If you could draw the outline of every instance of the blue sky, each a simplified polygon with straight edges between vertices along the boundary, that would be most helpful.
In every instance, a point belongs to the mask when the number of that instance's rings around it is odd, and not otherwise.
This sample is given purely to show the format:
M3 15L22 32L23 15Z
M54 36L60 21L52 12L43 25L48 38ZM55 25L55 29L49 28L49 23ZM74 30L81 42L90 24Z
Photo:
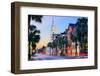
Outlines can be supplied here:
M42 23L38 23L34 21L31 23L36 24L37 29L39 29L41 33L40 34L41 38L38 44L37 43L37 48L41 48L42 46L46 46L51 39L51 31L52 21L54 18L54 25L56 29L55 33L60 33L65 31L65 29L67 29L69 24L71 23L74 24L78 21L76 20L80 17L68 16L43 16L42 21Z

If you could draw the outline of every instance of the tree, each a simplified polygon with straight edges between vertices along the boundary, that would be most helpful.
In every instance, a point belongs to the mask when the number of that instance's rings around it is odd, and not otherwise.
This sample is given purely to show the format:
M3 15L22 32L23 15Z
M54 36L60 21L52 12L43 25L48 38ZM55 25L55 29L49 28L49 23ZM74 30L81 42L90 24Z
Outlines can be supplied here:
M52 42L49 42L48 45L48 47L52 48Z
M87 43L88 35L87 37L88 33L88 19L84 17L83 17L78 19L75 27L73 33L73 40L75 41L79 41L82 49ZM84 44L84 45L83 46L83 44Z
M30 21L32 17L32 20L36 20L34 21L41 23L42 21L42 16L36 15L29 15L28 18L28 36L29 48L29 52L28 59L32 58L31 57L30 45L31 47L32 45L32 49L35 49L36 47L36 43L39 42L40 38L40 30L37 30L36 26L33 24L34 25L30 25ZM34 53L35 53L35 52L34 51Z
M57 48L58 46L61 51L61 55L64 55L65 50L68 43L67 39L65 38L67 37L61 36L60 36L56 38L53 42L54 48L58 49Z

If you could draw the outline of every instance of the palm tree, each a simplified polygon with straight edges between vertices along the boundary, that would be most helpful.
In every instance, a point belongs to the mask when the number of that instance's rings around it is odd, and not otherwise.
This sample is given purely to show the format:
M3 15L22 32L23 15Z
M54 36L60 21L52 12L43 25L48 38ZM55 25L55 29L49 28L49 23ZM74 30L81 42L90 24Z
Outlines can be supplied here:
M60 47L59 48L61 52L61 55L64 55L66 47L68 43L67 39L65 38L67 37L61 37L63 36L59 37L58 37L55 42L56 42L56 47Z
M38 43L40 39L40 35L38 34L40 34L40 30L37 30L36 26L33 24L34 25L30 25L31 17L33 21L34 20L37 22L41 23L42 21L42 16L38 15L28 15L28 39L29 45L29 49L28 59L32 58L31 57L31 53L30 49L31 50L30 46L32 46L32 50L34 50L36 47L36 43ZM35 51L34 52L35 54Z

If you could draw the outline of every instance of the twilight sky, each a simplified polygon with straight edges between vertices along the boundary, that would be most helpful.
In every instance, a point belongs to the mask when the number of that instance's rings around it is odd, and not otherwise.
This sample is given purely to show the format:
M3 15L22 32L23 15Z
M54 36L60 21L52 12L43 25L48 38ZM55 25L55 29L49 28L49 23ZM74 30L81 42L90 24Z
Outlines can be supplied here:
M46 46L51 39L51 31L52 21L54 18L54 24L56 29L55 33L60 33L65 31L65 29L67 29L69 24L71 23L74 24L78 21L76 20L80 17L68 16L43 16L42 21L42 23L34 22L36 21L32 20L31 19L30 24L32 24L36 25L37 29L40 30L40 35L41 39L40 40L38 44L37 42L37 48L43 48L41 47Z

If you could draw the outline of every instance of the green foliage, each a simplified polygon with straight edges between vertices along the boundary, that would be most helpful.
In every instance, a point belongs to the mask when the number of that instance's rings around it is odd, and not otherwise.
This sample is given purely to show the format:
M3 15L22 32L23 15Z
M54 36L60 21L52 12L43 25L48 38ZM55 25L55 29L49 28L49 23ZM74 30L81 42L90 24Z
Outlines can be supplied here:
M49 42L48 45L48 47L53 48L52 42Z
M31 17L33 21L34 20L37 22L41 23L42 21L42 17L44 16L38 15L28 15L28 26L30 23Z
M54 40L52 41L54 42L49 42L48 45L48 47L55 48L58 46L60 48L64 47L63 46L68 44L68 42L66 38L64 37L59 37Z
M77 21L76 25L72 34L72 40L75 41L79 41L81 44L81 48L82 48L87 44L88 36L88 19L83 17L84 18L79 18Z
M40 30L37 30L36 26L34 25L30 25L30 21L32 17L32 20L36 20L34 21L41 23L42 21L42 16L38 15L29 15L28 18L28 30L29 28L28 33L28 37L29 45L31 41L32 42L32 46L35 50L36 44L37 43L38 43L40 39ZM34 46L33 47L33 45L34 45Z

